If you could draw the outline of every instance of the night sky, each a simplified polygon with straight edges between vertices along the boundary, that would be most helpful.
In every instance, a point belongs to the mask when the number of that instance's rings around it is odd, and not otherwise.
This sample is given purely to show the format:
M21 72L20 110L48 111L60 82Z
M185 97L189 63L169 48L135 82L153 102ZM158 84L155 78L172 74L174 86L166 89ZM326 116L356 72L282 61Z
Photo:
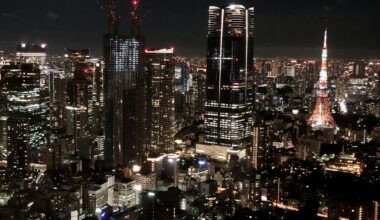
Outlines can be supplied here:
M260 57L279 56L304 57L319 57L325 20L328 19L330 57L343 58L362 58L375 57L380 58L380 0L274 0L227 0L140 0L141 4L138 12L140 16L145 15L142 25L142 32L147 38L147 47L166 47L175 46L177 54L191 56L205 56L206 52L207 18L208 5L225 5L231 3L241 3L247 6L254 6L256 15L255 20L255 55ZM0 49L9 52L14 52L15 44L22 41L27 42L47 42L49 46L49 52L55 54L62 54L65 48L88 48L96 55L102 55L102 36L107 30L107 21L105 7L105 0L0 0ZM128 11L128 0L119 0L119 13L122 18L121 25L121 32L129 32Z

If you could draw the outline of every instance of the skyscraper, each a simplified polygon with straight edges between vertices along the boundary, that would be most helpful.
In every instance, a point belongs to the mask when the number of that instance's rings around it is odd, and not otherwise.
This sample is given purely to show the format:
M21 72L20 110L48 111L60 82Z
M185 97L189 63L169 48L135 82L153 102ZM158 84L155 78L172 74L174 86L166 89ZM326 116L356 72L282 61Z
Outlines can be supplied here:
M110 6L109 14L110 26L110 33L104 36L104 75L105 85L104 89L105 113L105 158L109 165L130 165L140 163L140 159L144 145L144 106L145 102L144 91L144 76L143 72L144 62L143 58L144 52L144 38L134 31L135 26L132 26L132 30L130 35L119 35L118 30L119 19L116 13L114 2ZM134 11L138 1L134 0L132 3L131 21L135 23Z
M327 67L327 28L324 34L324 40L322 54L322 60L320 73L319 78L319 82L317 83L316 94L316 100L314 109L308 121L308 125L309 123L313 129L333 128L335 129L338 127L331 114L329 100L328 82Z
M6 72L5 79L5 85L3 89L6 98L6 102L1 104L6 104L6 113L8 118L24 118L29 119L29 127L30 129L28 133L30 146L34 149L42 149L47 143L48 131L47 126L48 128L48 110L47 103L42 93L40 86L40 74L41 72L37 65L33 64L20 64L16 65L4 66L1 70L2 72Z
M6 123L7 127L6 132L7 136L8 168L13 177L18 178L23 178L27 177L29 164L31 160L37 161L37 151L44 148L48 142L48 110L47 103L42 95L42 90L40 86L40 70L36 64L20 64L16 65L3 66L1 70L5 77L4 87L2 92L6 98L4 103L0 103L5 106L5 113L7 117Z
M6 123L7 118L6 113L6 105L1 103L6 103L6 93L2 91L5 89L5 79L6 71L2 71L1 69L0 73L0 152L3 156L5 153L3 152L6 152L6 132L7 128ZM4 159L4 156L0 158Z
M191 83L190 76L190 66L188 61L182 58L176 58L175 70L174 89L175 93L174 97L175 103L175 118L177 126L177 130L178 130L185 126L189 119L191 119L194 111L191 110L191 93L189 90L189 84Z
M65 77L65 73L63 68L57 68L48 66L47 70L49 89L49 103L50 125L50 129L56 133L63 133L65 130L65 117L66 95L66 85L67 81Z
M193 75L192 81L193 79L192 87L191 89L193 93L194 105L194 109L195 113L198 118L202 118L204 114L205 110L206 90L206 69L202 68L196 68L195 72L194 70L192 77Z
M263 169L264 165L266 146L266 144L268 141L267 134L268 130L267 128L263 122L259 123L256 123L253 127L253 139L252 148L251 161L252 167L256 169L261 171Z
M69 80L67 84L67 103L66 110L68 118L67 123L67 134L73 135L74 144L77 151L79 147L78 143L89 137L89 133L91 130L93 119L93 86L93 76L95 72L95 64L90 63L86 62L77 62L75 65L74 78Z
M163 151L168 151L173 146L175 130L175 116L174 93L175 63L174 54L174 48L169 49L146 50L146 66L147 78L146 82L147 88L147 104L146 106L147 124L149 144L151 148Z
M228 147L234 147L245 148L250 145L251 141L253 101L253 49L254 23L254 8L245 8L243 5L230 5L226 7L221 7L209 6L208 36L207 61L207 71L206 94L205 123L206 143L222 145Z
M30 138L31 124L32 126L30 119L16 116L18 117L10 117L7 121L7 149L9 153L7 157L7 165L10 177L13 179L20 179L27 178L29 173L29 169L31 152Z

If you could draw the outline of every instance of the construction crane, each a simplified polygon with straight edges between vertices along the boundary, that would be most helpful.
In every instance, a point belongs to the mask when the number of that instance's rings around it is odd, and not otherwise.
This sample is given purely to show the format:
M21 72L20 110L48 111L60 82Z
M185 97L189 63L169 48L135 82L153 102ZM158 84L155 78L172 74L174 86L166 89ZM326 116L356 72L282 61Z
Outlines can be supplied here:
M107 16L108 16L109 24L109 28L110 28L109 32L113 34L118 34L118 29L120 18L117 14L116 9L116 4L115 0L109 0Z
M139 33L139 21L137 16L136 13L139 3L139 0L131 0L131 10L130 14L131 30L131 34L133 35L137 33L138 35Z
M116 0L106 0L107 10L106 14L107 14L108 19L109 23L109 33L114 34L118 34L118 32L120 21L120 17L117 13L116 6ZM131 31L131 35L139 34L140 30L140 25L142 21L150 11L149 9L140 19L137 15L137 9L139 5L140 1L141 0L130 0L130 19ZM103 4L101 4L100 0L96 0L97 5L100 7L100 10L105 10Z

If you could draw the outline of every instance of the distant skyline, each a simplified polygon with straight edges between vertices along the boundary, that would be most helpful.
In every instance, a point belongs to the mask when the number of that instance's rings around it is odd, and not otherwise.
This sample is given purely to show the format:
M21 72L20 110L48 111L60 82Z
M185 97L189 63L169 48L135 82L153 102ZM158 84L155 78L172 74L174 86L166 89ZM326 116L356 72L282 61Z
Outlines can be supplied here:
M209 5L225 5L233 3L242 4L248 7L255 6L255 57L269 57L282 56L319 58L322 45L321 41L326 18L328 20L329 38L329 58L380 58L380 15L378 11L380 7L380 1L374 0L280 0L152 0L140 0L141 4L138 13L140 17L144 17L142 24L142 34L147 38L147 47L169 47L174 46L178 55L206 57L207 13ZM0 0L0 25L2 29L0 37L0 50L14 53L16 44L22 42L47 42L49 54L63 54L65 48L89 48L94 55L98 56L102 54L102 35L107 32L107 19L105 10L106 0L14 0L10 1ZM129 28L128 15L128 0L117 0L121 21L121 33L127 33Z

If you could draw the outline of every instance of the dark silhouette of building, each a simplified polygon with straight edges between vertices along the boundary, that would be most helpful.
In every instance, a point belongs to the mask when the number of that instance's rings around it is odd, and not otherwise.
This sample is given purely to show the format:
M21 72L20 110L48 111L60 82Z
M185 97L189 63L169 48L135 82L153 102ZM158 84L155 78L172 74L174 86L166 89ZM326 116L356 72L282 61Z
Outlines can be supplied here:
M142 155L144 146L144 113L145 97L144 93L145 89L144 70L144 39L139 33L132 30L130 35L119 35L118 30L119 18L117 17L114 4L111 4L109 13L110 23L110 32L104 36L104 75L105 127L105 158L109 165L125 165L140 164L140 159Z
M29 174L30 156L30 131L32 124L29 118L16 117L12 117L7 120L7 149L9 153L7 160L7 165L9 173L9 177L13 179L20 179L27 178Z

